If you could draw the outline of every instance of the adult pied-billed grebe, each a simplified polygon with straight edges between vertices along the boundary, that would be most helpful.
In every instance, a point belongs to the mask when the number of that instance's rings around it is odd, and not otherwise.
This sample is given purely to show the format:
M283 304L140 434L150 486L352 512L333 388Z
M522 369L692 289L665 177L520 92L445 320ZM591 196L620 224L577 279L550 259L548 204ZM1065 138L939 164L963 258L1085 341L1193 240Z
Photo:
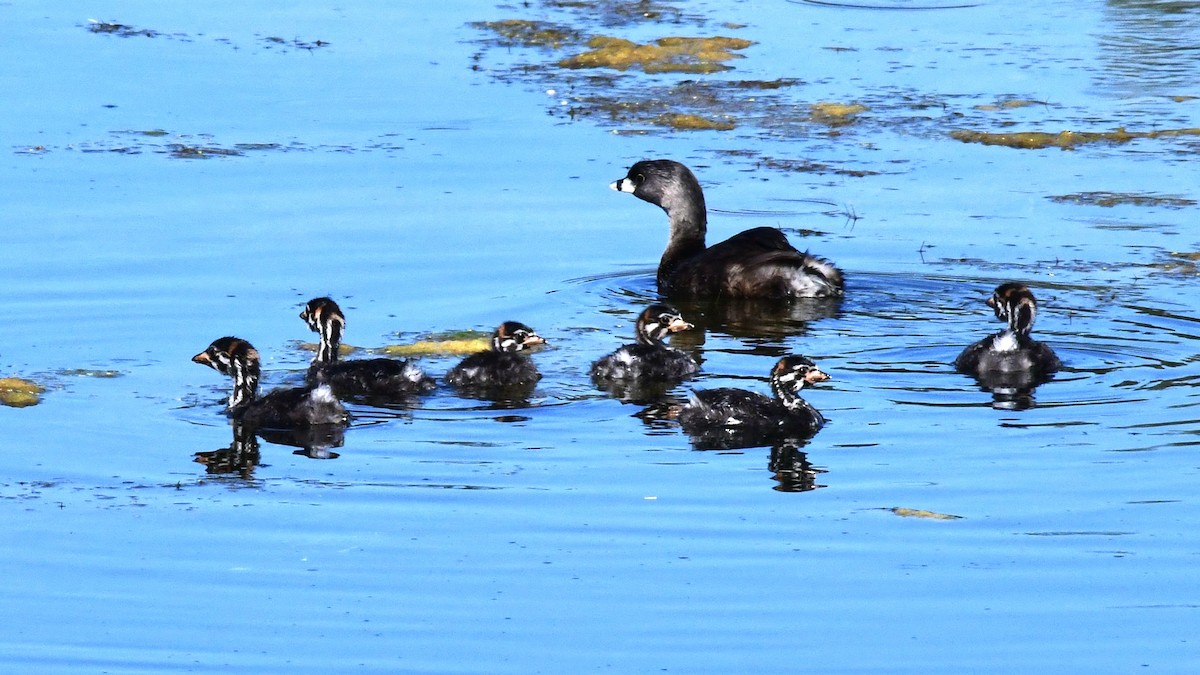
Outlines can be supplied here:
M498 388L531 386L542 377L531 360L518 352L527 348L547 342L531 328L518 322L508 321L501 324L493 334L489 350L470 355L447 372L445 379L451 385L466 388Z
M250 343L235 337L224 337L215 341L204 351L194 356L191 361L210 367L233 378L234 384L228 403L227 414L237 421L256 428L279 429L292 429L324 424L343 425L349 421L349 414L327 385L312 387L277 389L261 397L256 396L260 373L260 360L258 352Z
M693 328L692 324L685 322L677 310L665 304L654 304L643 311L636 320L635 329L636 343L623 346L614 352L596 361L592 366L591 375L598 382L607 382L627 380L656 381L677 380L696 373L699 367L694 358L683 351L669 347L663 341L669 334Z
M788 355L779 360L770 373L770 386L775 398L740 389L724 388L695 391L689 402L678 411L678 420L685 431L693 435L710 435L721 430L747 437L773 438L791 434L804 435L814 433L822 427L825 421L821 413L798 395L804 386L829 379L810 359L800 355Z
M318 350L305 379L310 385L329 384L336 396L343 398L365 398L379 400L397 400L432 391L437 383L412 362L402 359L376 358L338 361L339 349L345 325L345 317L337 303L327 296L310 300L300 315L311 330L321 336Z
M987 382L1012 376L1032 380L1042 378L1058 370L1063 365L1050 347L1031 338L1030 334L1037 312L1036 300L1028 288L1021 283L1005 283L996 288L992 296L985 302L993 308L997 319L1007 322L1008 328L992 335L966 348L955 361L955 368L960 372L974 376L982 381Z
M793 248L781 230L761 226L741 232L720 243L706 248L706 206L702 190L696 178L686 166L671 160L643 160L633 165L626 176L612 183L612 189L630 193L665 210L670 220L669 242L659 264L657 279L659 293L673 298L761 298L777 300L800 297L829 297L843 295L843 275L831 262Z

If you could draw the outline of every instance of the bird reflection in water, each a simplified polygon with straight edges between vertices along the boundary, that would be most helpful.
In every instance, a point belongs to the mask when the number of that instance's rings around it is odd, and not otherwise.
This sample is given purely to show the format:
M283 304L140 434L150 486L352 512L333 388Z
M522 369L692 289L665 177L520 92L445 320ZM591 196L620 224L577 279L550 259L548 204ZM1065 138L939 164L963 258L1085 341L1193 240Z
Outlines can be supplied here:
M205 465L206 473L212 475L234 474L247 479L252 478L254 468L260 464L260 452L258 439L252 430L241 424L233 423L233 442L227 447L210 451L195 452L194 461Z
M279 430L255 429L249 425L235 422L231 425L234 438L228 447L195 453L194 461L204 465L206 473L212 475L235 475L247 479L252 478L254 469L261 463L260 438L272 444L298 448L293 454L316 459L336 459L340 455L331 449L344 445L344 428L337 425L321 425L292 430Z
M804 492L827 486L816 482L819 474L827 473L825 469L815 467L809 460L806 452L801 449L807 443L807 439L793 439L775 444L771 449L768 467L778 484L774 489L783 492Z
M1036 388L1052 379L1052 374L1037 375L1029 372L1014 372L1010 373L990 372L972 375L981 390L992 394L992 407L998 410L1008 410L1017 411L1026 410L1036 405L1035 394Z
M828 486L817 482L820 475L826 473L825 469L813 465L803 448L808 442L809 438L791 438L777 440L770 444L768 467L776 484L773 489L782 492L805 492ZM729 446L727 436L722 443L711 444L693 439L693 448L698 451L708 451L727 452L762 447L762 444L748 446L744 445Z
M685 300L677 302L677 306L695 326L694 330L679 334L673 343L678 347L687 349L703 342L705 332L714 331L735 337L763 339L791 337L806 334L811 322L839 317L841 313L843 297L838 296L819 298L795 298L785 303L748 299L712 301L708 300Z

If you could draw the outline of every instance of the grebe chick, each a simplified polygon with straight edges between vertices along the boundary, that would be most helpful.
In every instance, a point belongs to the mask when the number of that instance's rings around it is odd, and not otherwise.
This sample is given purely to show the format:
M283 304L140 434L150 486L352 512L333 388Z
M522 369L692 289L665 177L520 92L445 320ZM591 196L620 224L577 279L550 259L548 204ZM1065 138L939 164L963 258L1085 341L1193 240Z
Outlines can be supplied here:
M233 389L228 401L227 414L234 420L255 428L282 429L293 429L325 424L344 425L349 421L349 414L327 385L277 389L259 398L257 390L260 373L260 360L258 351L248 342L235 337L224 337L212 342L206 350L192 357L192 361L210 367L234 379Z
M669 334L691 329L693 325L685 321L677 310L665 304L654 304L643 311L638 317L635 324L636 343L626 345L594 362L591 371L592 378L598 382L607 382L627 380L661 381L666 380L678 380L696 373L699 367L695 359L683 351L667 346L663 341Z
M446 382L457 387L482 389L532 386L542 377L533 362L519 352L529 347L547 342L531 328L516 321L506 321L498 327L491 338L490 349L470 355L448 371L445 377Z
M843 295L843 273L829 261L798 250L791 245L781 230L768 227L758 227L741 232L720 243L706 248L706 205L700 184L688 167L671 160L643 160L634 164L625 176L609 186L661 207L668 215L670 223L669 241L658 268L657 281L659 293L672 298L759 298L779 300L801 297L830 297Z
M1023 284L1010 282L998 286L986 303L993 308L997 320L1006 321L1009 327L966 348L955 361L956 371L971 375L986 383L1014 377L1023 381L1042 379L1061 368L1062 363L1050 347L1029 337L1037 313L1037 303L1031 291Z
M338 398L362 398L378 400L402 400L431 391L436 387L436 382L412 362L402 359L379 358L339 361L339 349L346 322L343 312L335 301L327 297L311 299L299 316L311 330L320 336L320 345L306 376L309 385L328 384Z
M801 355L789 355L780 359L772 369L769 380L774 398L741 389L723 388L696 391L678 413L678 420L685 431L692 435L710 436L715 432L722 431L742 437L767 439L799 434L806 435L814 433L822 427L825 421L821 413L799 395L804 386L829 379L811 360Z

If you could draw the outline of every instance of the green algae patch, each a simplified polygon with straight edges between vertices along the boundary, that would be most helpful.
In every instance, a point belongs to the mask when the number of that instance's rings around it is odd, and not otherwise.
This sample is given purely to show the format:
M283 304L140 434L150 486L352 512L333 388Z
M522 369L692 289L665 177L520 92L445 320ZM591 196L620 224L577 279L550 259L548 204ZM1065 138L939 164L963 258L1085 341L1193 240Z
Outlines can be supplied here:
M1128 193L1101 191L1091 191L1064 195L1048 196L1051 201L1058 203L1106 207L1113 207L1123 205L1146 206L1154 206L1170 208L1185 208L1198 204L1195 200L1173 195L1158 195L1150 193Z
M395 356L412 356L458 354L471 354L489 349L490 341L489 337L475 337L473 338L445 339L436 339L420 340L409 344L389 345L380 350L385 354Z
M736 128L736 124L729 120L717 120L695 114L675 113L664 113L650 121L655 125L668 127L679 130L709 130L728 131Z
M558 66L571 69L606 68L623 71L635 68L647 73L665 73L669 72L702 74L724 71L732 68L724 62L743 56L734 52L750 47L754 42L745 39L725 37L667 37L659 39L652 43L642 44L616 37L598 36L588 40L589 50L558 61Z
M964 517L956 515L940 513L921 509L915 509L903 507L895 507L887 509L896 515L903 517L918 518L936 520L952 520L961 519Z
M44 387L34 382L18 377L5 377L0 379L0 404L11 407L26 407L35 405L39 403L41 394L45 391Z
M1026 132L994 133L965 130L955 130L950 132L950 137L963 142L1004 146L1023 149L1041 149L1055 147L1066 150L1075 148L1082 145L1101 143L1114 144L1122 144L1138 139L1154 139L1187 136L1200 136L1200 128L1171 129L1140 132L1131 132L1122 127L1108 132L1085 132L1063 131L1057 133L1039 132Z
M468 24L475 28L491 31L501 38L505 44L558 49L568 44L575 44L582 40L579 32L568 27L548 22L531 20L508 19L497 21L475 22Z
M340 343L338 352L341 357L350 355L361 350L361 348L344 343ZM319 344L315 343L299 342L294 344L301 350L315 353L319 348Z
M866 106L856 103L848 104L832 102L818 102L810 105L810 113L812 121L832 126L837 126L852 123L858 115L870 109Z
M412 356L469 354L489 349L491 334L473 330L449 331L430 336L407 343L386 345L378 348L362 348L342 343L339 348L339 355L343 357L359 352L364 352L389 356ZM303 351L316 352L319 346L314 343L298 342L294 345Z

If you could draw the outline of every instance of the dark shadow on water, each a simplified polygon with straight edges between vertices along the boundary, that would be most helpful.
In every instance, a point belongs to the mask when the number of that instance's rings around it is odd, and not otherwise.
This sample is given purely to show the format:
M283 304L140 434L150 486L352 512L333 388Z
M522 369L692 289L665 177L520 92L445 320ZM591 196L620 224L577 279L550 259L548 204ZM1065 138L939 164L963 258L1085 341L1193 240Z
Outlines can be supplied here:
M623 403L645 406L653 406L657 404L667 404L671 401L670 393L681 380L644 382L639 381L607 380L593 377L592 381L596 388Z
M533 407L531 401L537 383L533 384L497 387L460 386L453 388L457 395L463 398L486 402L486 410L519 410ZM515 421L501 419L498 421Z

